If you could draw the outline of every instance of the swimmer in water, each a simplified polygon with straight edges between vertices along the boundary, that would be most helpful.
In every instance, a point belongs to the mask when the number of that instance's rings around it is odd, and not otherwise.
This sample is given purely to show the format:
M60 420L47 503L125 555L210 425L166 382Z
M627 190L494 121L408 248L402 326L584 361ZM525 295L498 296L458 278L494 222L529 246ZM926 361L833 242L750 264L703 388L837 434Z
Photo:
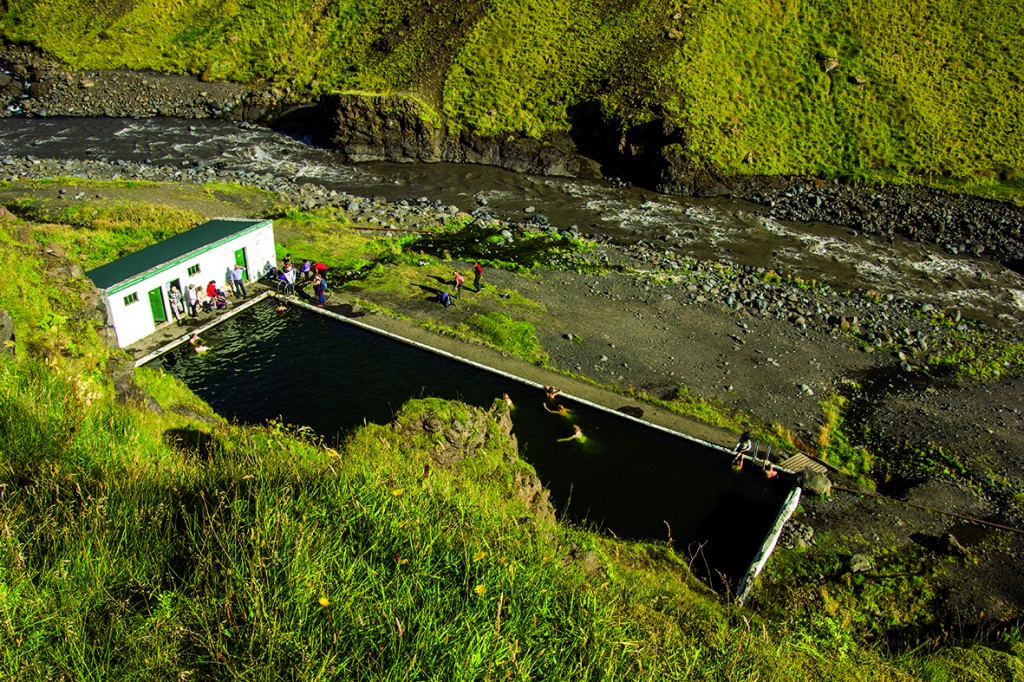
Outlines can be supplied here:
M514 405L512 400L508 394L503 392L502 397L503 399L506 403L510 409L514 408Z
M189 342L193 347L196 353L202 353L208 351L209 349L198 336L196 332L192 332L190 335Z
M582 442L586 439L582 431L578 425L573 425L574 431L573 435L565 438L559 439L559 442L565 442L575 440Z
M563 405L557 403L555 409L550 408L546 402L542 405L546 411L552 414L561 415L565 415L570 414L571 410Z
M556 388L553 386L545 386L544 388L547 399L552 399L561 394L561 390Z
M769 479L775 478L778 474L778 471L774 468L774 464L769 461L767 457L766 457L763 465L762 470L766 478Z

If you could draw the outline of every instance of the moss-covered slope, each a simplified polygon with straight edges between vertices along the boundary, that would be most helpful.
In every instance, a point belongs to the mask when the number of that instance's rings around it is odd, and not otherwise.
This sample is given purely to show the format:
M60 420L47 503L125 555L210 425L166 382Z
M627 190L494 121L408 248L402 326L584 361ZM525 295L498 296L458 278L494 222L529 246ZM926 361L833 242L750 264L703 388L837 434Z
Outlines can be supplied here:
M489 2L385 0L326 2L312 0L185 2L181 0L9 0L0 23L0 33L6 40L34 44L69 65L82 68L146 68L248 82L264 80L297 97L343 91L410 93L434 109L452 132L465 130L485 136L523 135L539 139L565 134L592 139L599 112L604 154L636 155L624 142L663 146L713 171L728 174L792 174L926 180L942 176L972 183L1014 182L1024 164L1023 83L1014 64L1024 29L1024 17L1007 0L898 2L696 0L690 3L667 0L493 0ZM626 133L663 118L678 135L629 137Z

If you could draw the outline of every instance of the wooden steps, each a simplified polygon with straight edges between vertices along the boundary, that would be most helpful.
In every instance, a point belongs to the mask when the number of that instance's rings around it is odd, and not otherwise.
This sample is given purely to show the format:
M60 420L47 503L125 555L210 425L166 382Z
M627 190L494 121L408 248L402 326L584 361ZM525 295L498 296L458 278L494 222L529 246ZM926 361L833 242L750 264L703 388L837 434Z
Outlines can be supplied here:
M802 453L797 453L776 464L778 467L793 472L799 472L806 468L810 468L814 471L823 474L828 474L828 468L821 462L811 458Z

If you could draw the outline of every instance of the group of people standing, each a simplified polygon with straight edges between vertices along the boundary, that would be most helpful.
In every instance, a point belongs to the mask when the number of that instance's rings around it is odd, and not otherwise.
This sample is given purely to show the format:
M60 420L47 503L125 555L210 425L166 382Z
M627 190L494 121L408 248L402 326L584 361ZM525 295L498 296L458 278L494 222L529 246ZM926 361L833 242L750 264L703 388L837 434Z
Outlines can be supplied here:
M290 252L281 260L281 267L271 274L276 276L279 292L288 295L294 295L297 287L311 282L313 289L313 293L317 307L324 307L327 288L326 267L323 263L311 264L307 258L297 270L293 264Z
M452 272L453 276L453 293L443 292L439 295L439 300L445 308L449 307L454 302L452 298L460 296L462 288L466 281L464 276L456 270ZM473 267L474 277L474 291L478 293L482 290L483 284L483 269L479 262L475 262Z
M219 286L215 280L210 280L207 285L195 284L190 284L181 291L176 284L171 286L168 296L172 317L179 326L183 324L183 316L187 313L190 317L195 318L199 316L200 312L209 312L226 307L228 295L225 290ZM234 296L244 299L247 295L244 284L244 268L236 264L230 270L229 280L231 290Z

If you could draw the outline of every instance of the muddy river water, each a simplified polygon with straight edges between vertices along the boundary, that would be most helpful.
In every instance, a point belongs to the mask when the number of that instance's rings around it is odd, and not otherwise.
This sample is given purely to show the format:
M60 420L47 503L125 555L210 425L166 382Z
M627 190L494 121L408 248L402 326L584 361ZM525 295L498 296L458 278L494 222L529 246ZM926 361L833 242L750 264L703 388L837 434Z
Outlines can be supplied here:
M524 175L491 167L451 164L345 163L337 153L264 128L207 120L150 119L144 120L90 118L26 119L0 119L0 156L135 162L165 167L210 169L211 178L219 171L255 173L316 184L359 196L380 196L392 201L426 199L470 212L483 207L493 216L517 222L541 214L550 224L563 229L575 226L584 234L604 235L624 244L641 240L694 257L748 266L772 268L781 273L824 282L839 290L873 291L931 303L945 310L958 310L967 317L1002 324L1018 324L1024 317L1024 281L1018 273L987 259L947 253L939 247L899 238L893 241L872 238L841 226L774 221L761 206L727 198L703 199L665 196L639 189L571 179Z

